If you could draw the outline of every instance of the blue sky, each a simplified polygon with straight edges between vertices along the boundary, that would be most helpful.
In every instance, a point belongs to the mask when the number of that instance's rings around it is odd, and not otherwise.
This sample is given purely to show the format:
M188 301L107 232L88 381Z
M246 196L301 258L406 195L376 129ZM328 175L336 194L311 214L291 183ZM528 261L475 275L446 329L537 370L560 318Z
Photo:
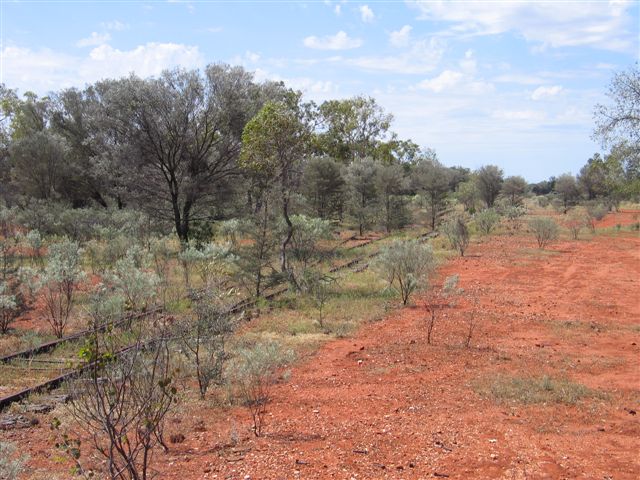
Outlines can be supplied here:
M523 175L532 182L567 172L575 173L600 146L591 140L593 105L606 100L605 91L614 72L631 67L640 57L640 1L600 1L363 1L244 1L0 1L2 16L0 81L22 93L31 90L40 94L135 72L142 76L155 75L169 67L197 68L216 61L242 65L261 79L277 79L305 92L306 98L318 101L362 94L372 96L395 117L393 130L425 147L434 148L444 164L474 168L491 163L501 166L507 175Z

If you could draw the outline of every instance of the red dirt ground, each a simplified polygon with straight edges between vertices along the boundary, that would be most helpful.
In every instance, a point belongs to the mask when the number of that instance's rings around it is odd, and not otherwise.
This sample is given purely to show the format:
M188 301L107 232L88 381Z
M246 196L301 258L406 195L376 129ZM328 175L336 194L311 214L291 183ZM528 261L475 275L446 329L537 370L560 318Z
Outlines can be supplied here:
M217 409L195 401L186 402L167 428L167 434L184 433L186 441L172 446L169 454L157 453L154 464L161 479L288 479L292 478L391 479L455 478L460 479L635 479L640 477L640 421L635 412L640 410L640 237L628 232L554 244L546 251L539 251L531 238L500 236L470 246L467 257L453 259L441 269L441 276L459 273L461 286L478 298L478 326L469 349L462 346L470 302L445 310L435 329L434 345L426 345L424 299L416 298L416 306L393 313L384 321L364 326L356 337L328 342L314 355L293 367L289 381L276 385L268 409L266 435L258 440L251 435L249 413L243 408ZM522 376L546 374L554 378L566 378L602 392L608 397L588 399L572 405L500 403L479 394L477 386L491 382L500 373ZM35 429L0 432L0 439L17 442L31 455L34 471L65 471L52 447L53 439L44 417Z

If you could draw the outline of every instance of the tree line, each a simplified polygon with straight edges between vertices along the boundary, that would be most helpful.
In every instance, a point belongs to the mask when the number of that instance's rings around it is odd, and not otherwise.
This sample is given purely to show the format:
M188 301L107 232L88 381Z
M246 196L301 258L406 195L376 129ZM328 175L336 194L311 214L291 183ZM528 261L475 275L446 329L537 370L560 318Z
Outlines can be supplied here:
M281 82L256 82L252 74L239 67L215 64L201 70L170 70L155 78L130 77L102 80L83 89L69 88L40 98L29 91L20 98L14 90L0 86L0 197L5 204L28 208L42 202L57 202L67 207L128 208L143 211L163 228L174 231L185 245L216 221L242 217L265 219L277 213L288 226L281 249L284 256L292 235L291 214L303 213L326 220L351 220L361 233L377 224L389 231L411 222L407 202L414 201L424 210L430 226L434 229L453 197L473 213L481 204L491 209L500 197L507 206L517 206L526 193L553 194L565 210L582 199L604 201L611 207L640 195L640 162L638 158L638 66L613 78L609 94L614 104L596 107L597 123L595 135L611 150L606 155L594 154L575 177L568 173L530 186L521 176L505 177L501 169L491 164L474 172L462 167L444 167L433 150L421 148L411 140L402 140L391 129L393 118L371 98L362 96L318 103L304 101L301 94L288 88Z

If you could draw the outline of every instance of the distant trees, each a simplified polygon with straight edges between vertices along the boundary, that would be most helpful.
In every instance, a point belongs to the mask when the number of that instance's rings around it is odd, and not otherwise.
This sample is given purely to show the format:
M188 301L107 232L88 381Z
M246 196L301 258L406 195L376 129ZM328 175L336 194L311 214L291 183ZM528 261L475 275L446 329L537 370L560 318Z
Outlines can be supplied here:
M374 221L377 215L377 207L378 193L376 181L378 173L378 167L375 161L369 158L356 159L347 166L345 177L347 188L347 208L349 213L355 220L358 226L359 234L363 235L365 229L369 228Z
M313 214L318 217L324 219L341 219L343 215L346 183L341 173L341 166L334 160L328 157L312 157L305 163L301 189Z
M496 200L501 191L504 180L503 179L503 170L494 165L486 165L477 170L476 175L477 186L481 198L485 203L488 209L489 208L493 207Z
M522 176L510 176L505 179L501 191L502 195L507 199L510 206L517 206L521 205L524 196L527 190L527 182Z
M563 209L563 213L567 213L568 209L579 200L581 193L577 182L574 176L568 173L560 175L556 180L554 189L562 204Z
M391 232L391 229L400 228L408 222L408 213L406 210L405 202L401 195L406 189L406 183L403 169L401 165L396 164L378 165L376 181L376 185L383 211L383 224L387 232Z
M445 167L433 156L419 158L413 167L412 178L412 184L426 208L431 228L435 229L439 219L446 207L447 203L447 197L449 192L451 176L449 169Z

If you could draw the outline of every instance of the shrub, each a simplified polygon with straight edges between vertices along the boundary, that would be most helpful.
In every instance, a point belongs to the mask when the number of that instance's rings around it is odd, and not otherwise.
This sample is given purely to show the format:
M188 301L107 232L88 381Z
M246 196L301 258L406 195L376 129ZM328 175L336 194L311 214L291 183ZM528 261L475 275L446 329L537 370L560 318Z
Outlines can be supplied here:
M608 212L608 208L601 204L592 204L587 207L587 223L592 232L595 232L596 228L596 223L604 218Z
M239 391L242 400L252 414L254 434L258 437L262 435L265 420L266 406L270 398L271 387L276 381L276 370L291 362L293 358L293 352L282 348L279 343L272 341L265 341L241 348L237 351L231 370L232 378Z
M94 335L94 343L84 350L84 357L90 362L84 372L67 384L70 395L68 411L75 422L91 439L99 454L105 456L110 478L136 480L149 478L149 468L154 448L159 444L166 448L163 438L164 419L176 400L177 391L174 385L167 331L163 324L151 332L154 340L144 340L142 333L137 333L133 344L124 351L117 350L118 341L109 342L110 334Z
M500 215L493 209L487 209L474 215L476 225L479 231L485 235L489 235L494 228L500 221Z
M529 226L536 239L540 249L544 249L550 243L558 238L559 234L559 229L557 224L553 219L546 217L538 217L529 221Z
M433 332L435 327L438 311L445 307L450 306L452 298L463 293L463 289L458 288L458 283L459 277L457 274L447 277L440 288L435 288L430 291L426 305L427 309L430 314L427 318L427 344L431 344Z
M584 225L584 217L574 212L563 222L566 228L570 231L571 235L574 240L578 240L580 231Z
M132 247L127 253L125 257L117 261L111 274L107 276L108 280L115 288L119 292L124 296L128 308L135 311L145 309L156 294L156 288L159 282L157 277L154 273L146 271L140 267L141 261L138 257L139 251L136 247Z
M6 334L14 320L22 313L26 310L24 299L15 282L4 282L0 280L0 334Z
M224 366L229 357L227 350L227 340L234 331L238 320L229 310L228 300L232 292L221 294L201 294L194 297L194 316L178 325L179 337L185 349L183 351L187 357L191 359L194 366L200 394L203 400L209 387L212 383L218 385L222 385Z
M420 285L421 281L427 280L430 273L435 269L436 260L430 245L423 245L416 240L395 240L392 244L382 250L375 264L379 272L387 279L389 286L396 289L401 295L403 305L407 304L410 296Z
M188 246L178 255L183 264L185 276L185 283L188 288L190 287L190 271L195 270L205 286L209 286L213 281L231 273L233 266L237 259L231 252L231 245L221 245L213 243L207 243L201 249L194 246Z
M469 244L470 238L470 233L464 218L460 216L456 216L447 221L443 226L443 230L453 248L458 251L461 256L463 256Z
M17 480L19 476L23 471L24 463L28 460L26 456L16 456L17 447L12 443L6 442L0 442L0 479L5 480Z
M83 279L84 275L80 267L81 251L77 242L67 240L50 246L47 266L37 282L37 288L42 293L46 308L46 317L52 328L54 333L58 338L62 338L72 310L74 305L78 283Z

